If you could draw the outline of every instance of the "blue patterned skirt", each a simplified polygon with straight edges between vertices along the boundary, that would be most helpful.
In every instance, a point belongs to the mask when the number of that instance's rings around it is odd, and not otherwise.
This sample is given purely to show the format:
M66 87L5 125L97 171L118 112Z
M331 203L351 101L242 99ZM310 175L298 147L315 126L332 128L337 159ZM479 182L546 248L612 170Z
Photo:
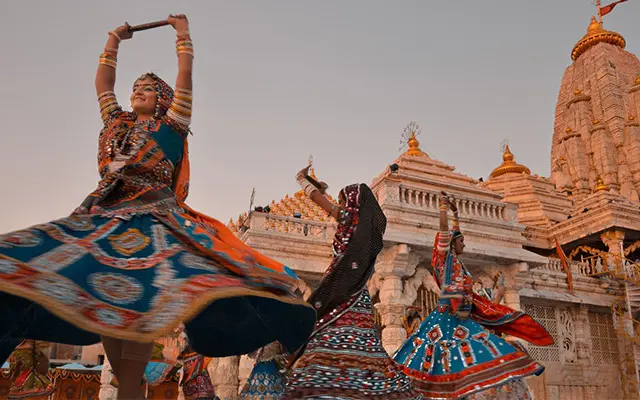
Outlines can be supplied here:
M269 361L257 362L253 369L251 374L240 395L240 400L276 400L285 394L285 377L279 372L279 368L277 364L273 359Z
M291 282L295 282L295 275L288 267L279 272L263 266L247 251L229 239L220 240L216 230L185 213L169 212L162 214L152 213L113 218L88 214L79 214L0 236L0 313L4 321L0 327L0 336L10 339L25 338L78 345L97 343L102 335L121 339L150 342L169 333L182 321L187 321L186 330L194 350L209 356L218 357L248 353L273 341L279 341L288 347L297 348L306 340L315 320L314 309L292 295Z
M444 399L460 399L471 394L506 384L514 380L535 374L540 375L545 368L533 360L526 352L491 333L471 319L460 319L449 313L446 306L439 305L399 349L394 356L394 360L403 367L404 372L410 377L415 388L421 391L427 398Z

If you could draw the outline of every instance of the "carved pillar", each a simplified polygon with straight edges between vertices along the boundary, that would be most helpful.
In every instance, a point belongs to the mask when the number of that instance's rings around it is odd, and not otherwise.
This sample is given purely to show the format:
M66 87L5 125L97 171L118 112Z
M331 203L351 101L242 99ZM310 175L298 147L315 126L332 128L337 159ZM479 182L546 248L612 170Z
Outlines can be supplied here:
M505 272L505 292L503 301L505 305L519 311L522 309L520 299L516 276L517 272L524 271L528 270L528 264L524 262L516 263L509 265Z
M601 239L606 246L608 247L609 251L613 257L609 257L607 261L607 267L609 270L614 269L619 273L623 273L623 265L622 261L624 253L623 252L623 244L625 233L622 231L610 230L612 231L606 231L601 234Z
M638 377L637 362L634 350L634 344L621 337L619 341L619 346L621 357L620 368L624 393L624 399L637 399L638 393ZM612 262L610 261L607 266L610 269L614 269L618 274L625 275L623 259L624 254L623 251L624 232L612 230L601 233L601 239L607 246L611 255ZM630 336L634 336L634 328L630 311L627 316L630 318L619 317L614 314L614 323L625 330Z
M105 353L104 364L101 373L99 397L100 400L116 400L117 396L117 390L111 383L113 377L113 373L110 366L109 361Z
M398 244L384 249L379 256L375 268L376 276L379 281L379 294L380 302L375 306L381 318L382 332L382 342L386 351L391 355L406 340L406 332L402 324L402 317L406 308L415 298L415 292L412 300L404 296L404 278L414 275L420 257L411 252L409 247L405 244Z
M402 324L402 316L403 316L407 306L399 304L378 304L376 308L380 316L381 324L383 326L382 333L382 342L384 347L388 354L392 354L403 344L407 337L407 333Z
M589 341L590 333L590 329L588 319L588 313L589 307L584 304L580 304L577 308L574 321L575 329L575 335L577 359L578 363L587 365L591 365L591 349Z
M212 380L215 386L216 394L221 400L234 400L238 397L239 389L239 365L240 357L238 356L219 358L215 370L215 374Z

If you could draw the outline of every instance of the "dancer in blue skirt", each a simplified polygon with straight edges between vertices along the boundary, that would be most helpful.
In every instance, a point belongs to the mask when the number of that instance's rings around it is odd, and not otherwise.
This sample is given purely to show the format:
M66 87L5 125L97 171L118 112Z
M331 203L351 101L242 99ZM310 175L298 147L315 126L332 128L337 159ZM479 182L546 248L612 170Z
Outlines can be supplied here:
M473 293L471 276L458 257L464 251L465 243L457 219L457 210L451 199L443 192L440 199L440 230L434 250L433 262L435 277L441 288L440 298L436 308L395 354L394 359L411 379L415 388L428 398L445 399L459 399L484 390L507 384L533 374L540 375L544 368L523 351L486 329L483 325L491 326L492 331L514 335L539 345L553 344L553 340L544 328L524 313L494 303ZM454 213L453 230L449 233L447 213L450 208Z

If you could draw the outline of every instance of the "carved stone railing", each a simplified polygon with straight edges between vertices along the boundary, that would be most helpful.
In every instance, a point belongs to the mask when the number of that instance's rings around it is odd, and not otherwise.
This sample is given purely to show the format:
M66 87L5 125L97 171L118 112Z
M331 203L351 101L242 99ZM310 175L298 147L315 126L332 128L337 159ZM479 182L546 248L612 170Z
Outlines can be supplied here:
M460 216L464 216L475 219L479 218L497 220L514 220L517 212L517 207L506 203L486 201L461 197L457 197L454 201L459 211ZM401 184L398 187L399 192L397 197L401 205L437 211L439 210L439 193L418 188L406 186Z
M572 261L568 261L569 267L572 273L573 274L577 274L585 276L594 276L597 272L595 266L587 262ZM548 258L548 262L545 264L536 268L538 270L542 269L565 273L562 263L560 259L556 258Z
M335 233L335 225L327 222L320 222L291 217L278 216L264 213L256 212L252 213L248 222L248 226L250 230L264 231L276 233L314 238L325 240L331 239Z

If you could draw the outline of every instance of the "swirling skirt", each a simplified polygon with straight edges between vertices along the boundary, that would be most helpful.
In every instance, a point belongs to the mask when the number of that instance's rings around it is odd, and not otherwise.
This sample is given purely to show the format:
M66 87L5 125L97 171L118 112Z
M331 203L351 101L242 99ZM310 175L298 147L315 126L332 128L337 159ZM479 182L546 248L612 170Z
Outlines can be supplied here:
M305 351L293 367L287 384L286 399L338 399L342 400L357 399L368 400L372 399L399 400L421 399L423 397L414 391L409 380L393 362L382 346L374 320L369 292L365 289L332 313L329 321L324 324L320 321L316 330L309 341Z
M252 252L221 224L212 227L185 213L168 212L114 217L79 214L0 236L0 313L4 321L0 328L0 337L40 340L78 345L92 344L100 340L99 335L142 342L150 342L169 333L183 320L192 346L198 353L214 357L221 357L247 353L278 340L286 347L294 349L302 345L313 329L316 314L312 307L292 295L296 280L295 274L285 266L277 270L258 261Z
M540 375L545 368L533 360L526 352L491 333L471 319L460 319L450 314L446 306L438 306L400 348L394 356L394 360L403 367L403 371L410 377L415 387L428 398L445 399L458 399L492 388L505 385L533 374Z

